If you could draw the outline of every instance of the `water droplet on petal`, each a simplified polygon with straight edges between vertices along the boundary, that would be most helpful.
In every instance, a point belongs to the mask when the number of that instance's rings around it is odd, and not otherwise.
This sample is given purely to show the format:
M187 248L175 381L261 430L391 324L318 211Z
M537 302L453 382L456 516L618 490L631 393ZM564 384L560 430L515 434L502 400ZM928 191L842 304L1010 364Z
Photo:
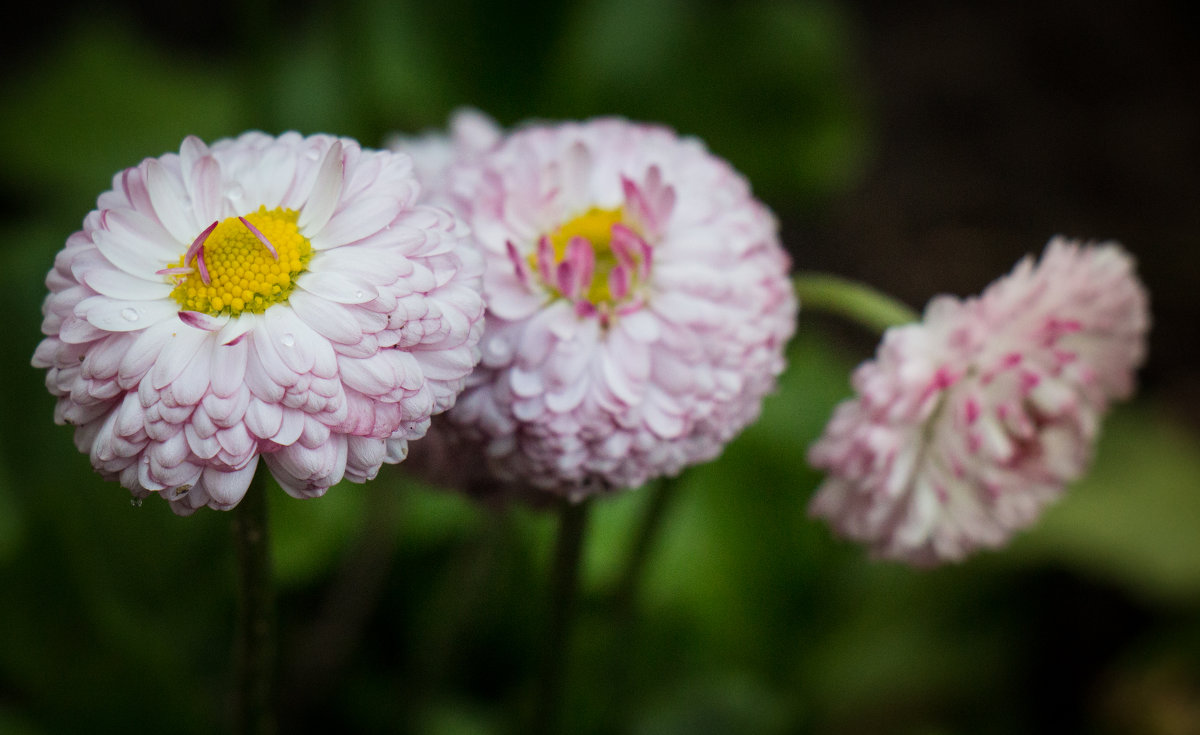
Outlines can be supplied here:
M291 333L285 333L280 337L280 341L285 347L290 347L294 346L295 342L295 336Z
M360 290L355 292L355 298L357 299L361 299L365 298L365 293Z
M140 316L139 312L133 308L125 308L120 313L121 317L130 322L133 322L138 320Z
M243 188L239 185L234 185L227 191L227 196L230 200L235 202L241 199L244 194Z
M315 161L320 159L321 155L318 151L314 149L310 149L305 153L305 157L311 160Z

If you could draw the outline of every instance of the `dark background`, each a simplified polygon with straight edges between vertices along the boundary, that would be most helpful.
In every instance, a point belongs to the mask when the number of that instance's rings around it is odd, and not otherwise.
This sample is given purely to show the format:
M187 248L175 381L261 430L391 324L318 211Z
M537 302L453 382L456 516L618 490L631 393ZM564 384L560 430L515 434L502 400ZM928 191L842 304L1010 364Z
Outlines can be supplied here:
M1196 290L1200 225L1200 23L1191 3L717 2L713 0L596 0L587 3L395 2L360 0L344 3L66 3L9 29L0 95L0 308L11 317L0 377L0 733L213 732L226 728L234 594L227 514L205 511L181 520L154 499L132 508L125 490L97 478L51 416L52 402L28 361L38 340L43 277L57 251L119 169L175 149L187 133L211 140L250 128L332 132L380 145L388 134L442 127L453 108L472 104L509 126L529 117L576 118L608 113L664 123L701 138L744 173L776 213L797 271L828 271L869 282L917 308L937 292L973 294L1055 234L1121 241L1138 259L1156 319L1139 397L1110 416L1092 473L1008 549L928 573L871 561L804 515L817 482L802 455L847 387L848 369L872 352L875 336L821 315L805 313L779 393L719 461L685 474L669 504L627 621L616 594L650 487L594 506L564 717L572 733L1200 733L1200 392ZM368 486L344 485L309 503L271 494L276 572L280 587L281 694L288 731L456 733L520 732L533 698L554 519L529 511L487 512L456 496L412 484L399 466Z

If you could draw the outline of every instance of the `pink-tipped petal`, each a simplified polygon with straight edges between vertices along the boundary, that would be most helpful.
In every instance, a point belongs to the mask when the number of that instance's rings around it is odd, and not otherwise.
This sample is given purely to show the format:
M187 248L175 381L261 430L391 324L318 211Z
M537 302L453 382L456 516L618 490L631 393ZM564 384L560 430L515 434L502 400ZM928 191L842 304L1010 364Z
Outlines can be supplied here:
M204 284L209 285L211 282L211 278L205 261L203 245L201 246L196 256L196 264Z
M532 284L532 274L528 262L521 256L516 247L511 240L506 240L505 245L506 249L506 253L512 265L514 272L522 286L529 288Z
M278 253L276 249L264 234L244 217L239 216L238 219L267 249L275 260L278 261L279 257Z
M200 253L205 242L220 222L214 220L210 225L205 228L193 241L187 250L184 257L184 266L190 264Z
M550 283L554 283L554 267L556 263L554 248L548 236L543 236L537 241L536 259L539 277L545 282Z

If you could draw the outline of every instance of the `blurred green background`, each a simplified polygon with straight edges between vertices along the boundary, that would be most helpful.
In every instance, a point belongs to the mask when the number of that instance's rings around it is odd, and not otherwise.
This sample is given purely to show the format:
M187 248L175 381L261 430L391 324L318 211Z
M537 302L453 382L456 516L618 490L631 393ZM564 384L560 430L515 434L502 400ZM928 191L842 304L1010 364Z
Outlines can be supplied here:
M624 609L617 589L652 492L647 488L594 504L563 727L577 733L817 733L935 735L1022 733L1200 734L1200 340L1196 340L1200 171L1200 24L1186 2L1092 3L638 0L511 4L476 0L272 4L268 2L66 3L10 29L0 81L0 304L13 318L0 376L0 733L150 732L209 733L227 730L234 595L229 515L205 510L181 520L155 499L135 508L123 488L99 480L51 416L53 402L28 362L38 340L44 272L117 170L177 148L188 133L210 140L254 129L338 133L379 145L388 134L441 127L456 106L475 105L508 126L524 119L616 114L664 123L702 139L744 173L777 214L797 267L864 279L919 307L935 292L973 293L1056 233L1122 240L1139 259L1157 320L1140 396L1110 415L1092 474L1008 549L932 572L873 562L804 515L817 478L802 459L875 337L819 316L804 315L778 395L718 462L688 472L671 495L637 593ZM369 486L341 485L316 502L271 495L274 554L280 589L280 694L285 732L520 733L533 695L555 519L527 510L493 512L410 482L400 465Z

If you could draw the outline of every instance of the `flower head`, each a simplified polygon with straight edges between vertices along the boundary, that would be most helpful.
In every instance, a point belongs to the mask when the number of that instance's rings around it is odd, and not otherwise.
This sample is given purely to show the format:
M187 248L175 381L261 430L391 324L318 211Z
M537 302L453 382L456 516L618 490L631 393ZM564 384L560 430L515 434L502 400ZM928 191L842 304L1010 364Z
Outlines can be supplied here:
M823 435L808 453L811 464L830 473L811 504L811 514L828 519L842 535L867 543L874 554L922 565L960 559L976 548L1002 546L1014 532L1033 523L1043 508L1086 470L1101 419L1111 400L1132 394L1135 370L1143 359L1149 318L1146 293L1134 274L1133 260L1116 244L1089 245L1054 238L1037 264L1027 257L975 299L939 297L929 303L922 322L888 330L874 360L861 365L852 377L857 396L839 406Z
M48 370L46 385L57 398L56 421L75 425L76 444L104 477L118 480L140 498L158 491L182 514L203 506L230 508L240 501L261 457L282 487L294 496L317 496L344 477L358 482L373 477L383 462L400 462L410 440L422 436L432 415L450 408L477 358L482 313L477 256L458 247L466 228L448 212L415 203L420 192L407 155L363 150L351 140L289 133L277 138L254 132L208 146L192 137L179 150L120 172L58 256L47 280L43 334L32 363Z
M587 122L524 127L491 147L456 156L447 178L448 195L470 224L485 257L484 292L488 310L482 360L457 407L434 427L451 446L472 445L486 456L490 477L577 498L598 490L632 487L713 457L756 416L783 365L783 349L794 328L796 303L788 277L789 260L779 243L774 216L751 196L746 180L694 139L682 139L666 129L611 118Z

